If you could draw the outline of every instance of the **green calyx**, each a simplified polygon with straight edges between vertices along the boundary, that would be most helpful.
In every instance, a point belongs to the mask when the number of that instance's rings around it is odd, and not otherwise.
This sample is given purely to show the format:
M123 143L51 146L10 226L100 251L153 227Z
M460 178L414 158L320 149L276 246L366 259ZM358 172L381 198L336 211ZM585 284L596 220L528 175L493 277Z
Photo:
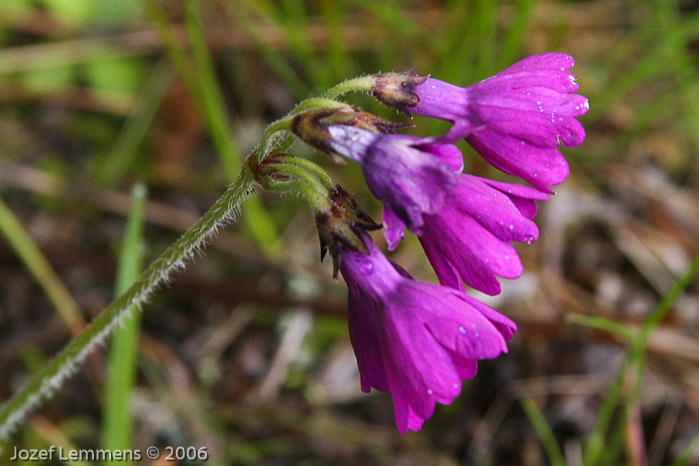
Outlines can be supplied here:
M352 195L338 184L329 193L330 208L321 211L316 211L315 221L321 243L321 262L329 250L333 263L333 278L337 278L340 262L340 252L345 248L364 253L369 254L361 234L371 230L381 229L381 225L376 223L372 218L361 209Z
M363 211L350 193L332 180L322 168L310 161L284 153L276 153L269 156L261 163L249 166L257 183L269 190L302 195L308 202L314 214L314 218L320 241L321 261L329 251L333 261L333 277L337 278L340 262L340 252L345 248L365 253L369 253L361 236L364 232L381 228L370 216Z
M413 90L414 87L423 83L429 78L429 75L422 76L418 75L416 69L408 72L378 74L373 76L373 81L370 92L376 98L385 104L398 110L404 113L408 113L406 108L415 106L420 102L420 98Z

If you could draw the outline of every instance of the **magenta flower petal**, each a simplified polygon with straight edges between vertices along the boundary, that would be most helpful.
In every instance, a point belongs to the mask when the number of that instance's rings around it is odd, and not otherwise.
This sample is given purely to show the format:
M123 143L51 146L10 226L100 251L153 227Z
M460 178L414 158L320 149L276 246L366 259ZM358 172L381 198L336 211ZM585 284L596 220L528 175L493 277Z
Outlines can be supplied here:
M354 296L360 294L355 291L348 294L348 323L351 341L355 342L354 349L360 374L362 391L369 393L372 387L385 392L390 390L386 375L380 348L376 343L378 339L378 326L376 320L377 310L370 310L371 302L364 303L363 312L357 312L358 306L353 302Z
M466 141L492 165L506 173L518 176L544 192L555 193L547 187L557 185L565 181L569 174L569 166L563 155L555 148L537 146L509 135L497 132L488 128L484 128L476 133L466 136Z
M589 110L588 99L575 93L578 89L574 76L566 70L574 65L573 58L565 54L552 53L532 56L517 63L499 73L468 88L463 88L431 78L411 89L420 99L419 105L407 108L413 113L455 122L445 139L452 142L463 138L490 163L507 173L518 176L544 192L553 192L547 187L559 184L570 174L567 163L556 147L560 144L569 147L579 145L585 138L584 127L575 119Z
M405 224L393 211L389 206L384 206L383 223L385 228L384 232L388 245L388 250L393 251L398 245L401 239L405 239Z
M534 218L537 212L537 207L536 200L549 200L548 195L530 187L515 185L486 179L482 179L483 182L507 195L523 216L530 219Z
M494 295L499 294L501 290L497 277L516 278L521 275L523 268L515 249L508 241L500 240L471 218L463 217L460 227L444 218L427 223L419 238L428 259L433 266L441 284L454 287L453 273L448 271L456 269L460 278L468 285L487 294ZM451 267L444 275L446 267L442 264L446 261Z
M437 285L412 280L386 259L368 239L369 255L351 251L343 251L340 269L349 287L350 338L358 361L364 391L369 387L392 392L398 429L403 433L420 429L424 420L432 416L436 403L449 404L461 391L461 381L475 376L479 359L496 357L507 350L506 342L516 330L515 324L505 317L461 292Z
M333 139L328 144L332 149L341 155L361 163L368 186L374 195L386 205L390 207L397 217L413 231L420 231L423 223L423 215L435 212L442 206L446 193L458 184L458 177L453 168L457 163L461 163L461 154L455 146L448 144L435 144L433 140L393 134L377 135L365 130L350 126L337 125L328 127Z
M423 230L418 236L428 258L442 284L457 289L462 289L461 281L485 293L493 295L501 292L497 276L516 279L522 272L522 264L510 241L533 242L538 238L538 229L528 216L536 212L535 200L548 197L536 189L485 180L471 175L461 174L459 186L450 192L442 209L435 214L426 216Z
M440 243L437 241L431 241L421 241L421 245L441 284L464 292L464 289L461 271L449 260L445 254L441 252ZM495 291L491 294L499 294L499 286L496 279L493 284L489 277L481 287ZM481 268L486 266L481 264Z
M422 141L418 138L413 138L409 136L406 136L416 141L416 147L423 151L430 153L442 160L454 171L458 173L462 172L464 168L464 162L462 153L454 144L439 144L432 142L423 142L425 141L429 141L429 139L423 139Z

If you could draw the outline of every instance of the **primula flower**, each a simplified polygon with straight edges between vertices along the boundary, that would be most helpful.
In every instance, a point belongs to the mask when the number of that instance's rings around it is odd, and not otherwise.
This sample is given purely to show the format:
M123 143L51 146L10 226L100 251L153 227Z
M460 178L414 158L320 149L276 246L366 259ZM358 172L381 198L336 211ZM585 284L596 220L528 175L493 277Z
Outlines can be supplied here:
M368 185L373 194L387 206L414 232L420 232L423 224L423 215L433 213L441 209L446 193L458 184L458 173L463 167L462 153L453 144L438 144L432 139L393 134L378 134L352 126L344 125L332 125L327 127L332 139L324 143L334 152L361 164Z
M507 350L506 343L516 330L515 324L509 319L462 292L438 285L413 280L405 271L389 261L370 240L366 239L369 255L345 249L342 253L340 269L349 287L348 319L350 336L359 367L362 391L369 392L372 388L392 394L398 429L405 434L409 430L417 431L421 428L423 421L433 415L435 403L450 404L460 393L462 380L473 378L477 373L477 360L496 357Z
M459 178L459 185L448 194L442 207L437 213L425 216L422 230L418 237L429 260L442 284L457 289L463 289L462 281L474 288L490 295L500 294L501 288L496 276L516 278L522 274L522 264L511 242L516 241L531 243L538 238L538 227L531 220L536 213L536 200L546 200L548 196L533 188L492 181L463 173ZM390 249L394 249L404 234L405 225L387 207L384 212L385 233Z
M420 101L417 105L406 107L409 112L429 117L453 121L454 125L446 137L447 141L452 142L463 138L490 163L504 172L518 176L544 192L554 193L548 187L564 182L569 173L568 163L556 147L561 143L566 147L576 146L583 142L585 135L584 127L574 118L585 114L589 108L588 99L575 93L578 89L574 75L566 70L574 66L574 58L562 53L547 53L526 58L495 75L467 88L463 88L432 78L412 87L410 91L419 97Z

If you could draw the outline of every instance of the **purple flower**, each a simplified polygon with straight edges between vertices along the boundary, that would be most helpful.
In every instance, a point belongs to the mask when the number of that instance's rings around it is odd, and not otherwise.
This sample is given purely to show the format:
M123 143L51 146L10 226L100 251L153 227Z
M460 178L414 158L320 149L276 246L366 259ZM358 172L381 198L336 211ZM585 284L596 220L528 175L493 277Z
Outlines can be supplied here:
M417 431L421 428L423 421L433 415L436 403L449 404L461 391L461 381L475 377L478 360L496 357L507 350L506 343L517 329L512 321L468 295L450 288L414 280L402 269L388 261L368 238L366 243L370 253L364 254L348 250L343 251L340 269L349 289L348 320L351 340L359 367L362 390L368 393L372 388L392 393L398 429L405 434L409 430Z
M327 143L331 150L350 159L361 163L368 186L374 195L392 210L414 232L419 232L423 224L423 215L433 213L441 208L447 192L458 184L458 173L463 167L462 153L453 144L436 144L433 139L424 139L406 135L386 134L379 135L356 127L344 125L331 125L327 128L332 137Z
M531 219L536 213L536 200L545 200L549 196L533 188L492 181L463 173L459 178L459 185L448 194L442 208L434 214L425 216L422 231L418 235L421 244L441 283L456 289L463 289L462 281L474 288L490 295L501 293L500 285L496 277L517 278L522 274L522 265L516 251L511 242L516 241L531 243L538 238L538 228ZM384 212L385 233L390 249L394 249L404 233L404 224L387 207Z
M544 192L553 193L548 187L564 182L569 173L568 164L556 147L561 143L567 147L579 145L585 138L584 127L574 118L585 114L590 107L585 96L575 94L578 90L574 75L566 71L574 65L573 57L559 53L547 53L526 58L497 74L470 87L462 88L431 78L411 89L420 99L419 104L406 108L411 112L425 116L452 121L454 125L446 137L449 143L463 138L490 163L504 172L518 176Z

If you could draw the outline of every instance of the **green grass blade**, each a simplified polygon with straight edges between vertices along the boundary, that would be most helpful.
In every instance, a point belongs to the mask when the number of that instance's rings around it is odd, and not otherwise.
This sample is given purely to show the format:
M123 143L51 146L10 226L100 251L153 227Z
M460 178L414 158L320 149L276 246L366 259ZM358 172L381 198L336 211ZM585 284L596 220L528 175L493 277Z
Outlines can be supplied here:
M503 69L514 63L519 57L522 51L524 44L527 40L530 28L534 10L538 4L538 0L519 0L516 4L513 18L502 41L502 45L497 62L497 70Z
M527 396L519 400L521 405L534 427L543 445L552 466L566 466L565 460L549 424L545 417L532 398Z
M618 336L629 342L633 341L635 334L630 328L620 323L602 317L581 315L579 314L573 314L569 319L572 323L598 329L603 330Z
M188 230L173 243L144 271L127 291L118 297L87 326L84 331L71 340L65 348L33 374L28 383L0 406L0 455L7 446L9 437L24 421L29 412L37 407L44 400L54 395L65 380L75 372L76 368L94 346L104 341L133 307L143 305L157 287L166 281L174 270L182 267L186 260L202 247L222 226L236 218L241 202L253 192L253 173L244 168L240 174L216 203Z
M627 427L628 414L622 410L619 415L610 431L611 431L610 438L605 440L605 444L599 459L598 464L605 466L616 466L621 464L620 459L627 436Z
M271 69L279 78L294 96L296 99L301 100L310 94L311 89L299 74L287 61L282 54L271 46L261 34L259 30L258 25L253 18L248 8L253 8L252 2L245 0L245 5L238 4L236 7L229 5L229 11L238 19L249 34L257 49L263 59Z
M309 27L308 14L303 0L283 0L281 4L283 8L283 12L280 24L286 36L292 52L294 56L301 66L312 85L317 88L329 88L333 83L331 70L325 60L323 60L314 52L309 39Z
M645 321L643 325L640 337L644 346L650 334L662 321L667 315L672 306L690 284L699 271L699 253L693 259L689 266L686 270L660 302Z
M469 81L464 80L464 73L468 70L472 70L473 63L474 33L469 24L471 16L472 2L454 1L446 6L445 13L445 31L442 44L439 49L439 63L441 67L440 79L459 84Z
M332 79L335 80L346 78L349 72L351 56L347 52L343 38L342 25L342 13L339 2L331 0L320 0L321 12L324 18L329 31L328 48L328 60L332 67L333 72Z
M241 161L240 151L233 141L228 128L229 124L226 110L223 104L224 100L216 77L212 59L207 46L201 22L200 7L199 0L188 0L186 10L186 24L196 67L193 72L195 85L199 91L200 104L202 108L206 122L221 160L226 176L230 180L234 179L240 167Z
M672 466L690 466L690 462L699 451L699 432L692 437L687 446L680 454L677 458L672 464Z
M229 180L233 181L242 162L241 155L228 130L228 118L223 103L222 94L215 73L212 60L207 48L199 8L199 0L190 0L187 4L187 28L193 50L194 64L178 44L171 26L161 10L152 0L142 0L144 8L157 28L168 52L170 58L197 104L211 135L224 170ZM264 253L271 258L279 257L281 249L275 225L257 197L246 202L244 221L246 226Z
M73 335L79 334L85 326L85 322L77 304L66 287L53 269L51 265L34 242L19 220L1 198L0 201L0 232L4 237L43 290L59 314L66 326Z
M617 411L617 407L621 396L629 363L625 360L611 385L608 390L598 414L596 423L586 442L583 458L583 464L586 466L592 466L597 464L604 451L607 434Z
M475 71L477 80L482 80L496 72L495 67L498 61L497 58L498 51L496 38L498 23L499 0L477 0L475 3L475 14L477 18L478 50L476 57L476 62Z
M216 77L212 59L206 44L201 17L199 0L188 0L187 7L187 27L192 47L198 75L197 83L200 90L200 96L206 122L212 135L219 156L227 176L230 181L234 180L241 165L242 157L228 130L228 118L223 104L224 100ZM281 253L281 246L277 233L276 226L258 197L251 197L244 203L245 226L266 255L271 258L279 257Z
M696 275L699 270L699 253L687 269L651 313L644 323L642 329L634 337L632 348L627 355L603 402L596 424L588 438L584 456L584 466L591 466L597 465L607 447L606 439L620 400L628 372L632 369L634 377L634 382L631 393L627 401L628 406L633 405L639 396L645 368L645 345L650 334L665 317L674 303L680 296ZM622 430L625 427L617 427Z
M137 149L144 139L170 86L175 74L169 64L162 60L153 69L141 92L132 113L126 122L111 151L97 169L97 180L100 185L106 187L116 186L126 173L136 154Z
M675 50L697 35L696 31L699 30L699 13L666 30L664 33L660 34L656 23L650 23L641 31L636 34L639 40L644 40L653 44L652 48L642 56L638 57L637 40L632 41L633 46L623 47L624 56L619 56L618 62L622 62L634 57L633 65L628 67L620 74L608 73L606 82L601 93L595 96L595 101L600 103L592 107L586 116L588 121L594 121L601 117L611 105L619 101L631 91L645 81L676 73L676 66L675 53L668 54L668 50ZM603 65L605 69L613 69L611 62ZM613 51L611 55L620 55ZM689 62L689 69L694 70ZM687 63L684 59L679 63ZM683 50L683 55L687 52Z
M131 396L136 377L141 315L136 309L131 309L130 318L124 319L122 327L115 330L109 352L105 389L102 440L102 447L108 450L124 450L132 448L132 435L133 427L131 405ZM143 267L143 251L142 244L145 219L145 209L147 194L144 186L136 185L132 191L133 204L126 228L120 259L115 293L120 296L135 281ZM122 464L122 462L104 461L104 465Z

